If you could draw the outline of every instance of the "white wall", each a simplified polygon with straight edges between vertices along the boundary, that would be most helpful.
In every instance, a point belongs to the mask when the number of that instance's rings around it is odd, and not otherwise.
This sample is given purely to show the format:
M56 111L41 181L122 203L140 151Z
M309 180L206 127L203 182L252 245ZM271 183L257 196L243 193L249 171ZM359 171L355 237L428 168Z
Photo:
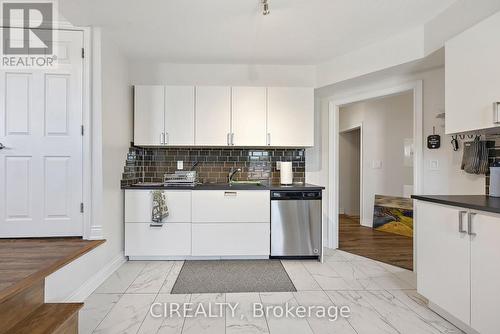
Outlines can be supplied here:
M363 205L362 224L371 227L373 223L374 195L382 195L402 197L404 185L413 185L413 167L405 166L404 149L404 139L413 137L413 92L407 92L402 94L350 104L340 108L339 121L339 127L340 131L351 128L359 124L363 123L363 156L362 160L363 170ZM376 161L381 163L380 168L372 166ZM340 193L341 199L344 194Z
M424 165L422 194L485 194L485 181L483 176L479 176L467 174L460 170L462 151L454 152L449 144L451 138L444 135L444 120L436 119L436 115L443 112L445 104L444 95L444 67L423 72L398 74L391 70L379 72L350 81L316 90L315 114L316 120L316 140L315 147L306 150L306 181L328 187L328 159L329 141L328 122L329 118L328 111L328 102L358 95L364 92L379 90L418 80L423 80L423 131L424 137L432 133L432 127L436 125L436 132L442 136L442 148L438 150L430 150L424 148L423 153ZM328 210L328 189L324 193L323 215L325 224L331 219ZM440 167L436 170L431 170L430 165L432 160L437 160Z
M103 31L101 44L102 74L102 133L93 133L94 136L102 135L102 200L101 207L94 208L96 212L102 212L102 216L96 216L97 221L92 223L97 226L102 225L102 231L106 242L91 252L83 256L50 276L46 280L46 301L64 301L69 297L73 300L80 300L99 283L93 276L101 271L101 279L124 260L123 253L123 193L120 187L120 181L126 157L133 134L132 90L128 82L128 63L113 42ZM97 190L95 195L99 195Z
M339 178L340 208L339 213L354 216L359 216L360 212L360 183L361 163L360 159L361 149L361 131L358 127L358 129L348 131L340 134L339 147Z
M296 86L315 87L315 66L289 65L256 65L234 64L182 64L160 63L148 61L137 61L129 63L130 75L130 81L132 84L187 85L215 85L270 86Z

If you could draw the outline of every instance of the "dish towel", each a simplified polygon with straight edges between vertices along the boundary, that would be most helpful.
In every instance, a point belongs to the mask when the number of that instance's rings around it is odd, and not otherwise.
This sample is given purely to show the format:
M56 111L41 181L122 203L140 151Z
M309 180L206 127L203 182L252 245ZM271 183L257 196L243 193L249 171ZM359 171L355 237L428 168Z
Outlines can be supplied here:
M466 172L472 174L487 174L489 169L488 154L488 150L490 145L490 141L482 141L476 138L476 140L469 142L464 143L464 149L462 163L461 168Z
M166 195L163 191L159 190L154 190L152 193L152 221L157 224L161 224L163 219L169 216L169 211L166 202Z

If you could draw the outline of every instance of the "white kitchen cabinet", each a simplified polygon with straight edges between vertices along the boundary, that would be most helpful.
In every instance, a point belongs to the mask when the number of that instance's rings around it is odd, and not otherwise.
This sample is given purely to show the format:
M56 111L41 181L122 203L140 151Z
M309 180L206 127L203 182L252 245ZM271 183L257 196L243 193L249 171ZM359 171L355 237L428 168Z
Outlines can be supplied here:
M500 43L497 42L500 29L500 13L497 13L460 34L446 43L446 98L446 134L486 129L498 126L493 120L493 102L500 102L500 68L499 64L500 54Z
M312 88L294 87L270 87L268 90L268 120L267 124L268 140L267 144L271 146L306 147L314 146L314 92Z
M193 146L195 143L194 125L195 113L195 86L166 86L165 89L165 144L172 146Z
M471 232L475 234L471 239L471 327L480 333L485 334L489 334L498 333L500 326L500 318L498 314L498 301L500 298L500 231L500 216L493 214L481 212L477 212L471 218Z
M125 256L134 257L154 257L191 256L191 223L168 223L158 226L151 225L150 223L125 223Z
M266 146L266 128L267 106L267 91L266 87L232 87L232 144L236 146Z
M270 252L270 223L208 223L197 224L193 223L192 228L192 256L269 256Z
M226 146L230 144L231 122L231 88L218 86L203 86L196 88L196 93L195 142L197 146Z
M164 127L165 91L164 86L136 86L134 88L134 144L138 146L150 146L163 145Z
M418 292L428 299L433 304L446 312L443 316L452 315L450 321L459 320L458 326L465 326L483 334L490 334L497 333L500 326L497 303L500 298L500 288L498 284L500 278L500 215L496 214L425 202L416 201L417 261L417 286Z
M125 190L125 223L150 223L152 215L152 190ZM163 190L166 195L167 205L169 209L169 216L164 219L163 222L168 223L191 223L191 191L187 190Z
M192 219L193 223L222 223L226 222L231 223L270 223L270 192L267 190L249 190L245 191L235 190L197 190L192 193Z
M459 231L460 215L463 222L464 229L466 229L466 217L467 211L463 209L416 201L417 255L417 284L418 292L440 307L465 323L470 323L470 243L468 233Z

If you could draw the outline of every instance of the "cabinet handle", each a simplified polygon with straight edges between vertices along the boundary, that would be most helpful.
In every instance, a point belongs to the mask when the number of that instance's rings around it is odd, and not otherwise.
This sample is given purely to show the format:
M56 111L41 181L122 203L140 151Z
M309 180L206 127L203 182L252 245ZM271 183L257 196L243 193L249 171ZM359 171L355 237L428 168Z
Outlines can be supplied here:
M164 133L161 133L160 136L160 144L162 144L163 146L164 142Z
M269 146L271 145L271 134L269 133L267 133L266 141L266 145Z
M237 192L227 191L225 191L224 194L224 196L237 196Z
M500 102L494 102L493 105L493 123L498 124L500 123Z
M459 233L467 233L466 229L465 231L464 228L464 223L463 218L466 213L467 215L467 211L459 211Z
M164 144L168 145L169 143L169 134L167 131L165 134L165 139Z
M227 145L230 146L231 144L230 139L230 135L232 134L228 133L227 134Z
M162 224L157 224L151 223L149 226L152 228L160 228L164 225Z
M231 133L231 145L234 146L234 133Z
M472 236L476 236L477 234L472 231L472 218L477 214L473 212L469 212L468 215L468 235Z

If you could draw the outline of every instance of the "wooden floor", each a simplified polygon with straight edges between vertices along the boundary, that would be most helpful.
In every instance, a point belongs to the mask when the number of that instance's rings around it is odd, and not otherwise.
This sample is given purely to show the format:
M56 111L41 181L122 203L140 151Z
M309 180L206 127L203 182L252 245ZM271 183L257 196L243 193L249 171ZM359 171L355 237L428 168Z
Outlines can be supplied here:
M27 288L75 259L91 250L104 242L104 240L96 240L90 241L79 238L44 238L40 239L0 239L0 302L5 299Z
M344 251L372 259L404 268L406 269L413 270L413 238L409 238L404 236L379 231L360 225L359 219L341 215L339 221L340 221L339 232L339 248Z

